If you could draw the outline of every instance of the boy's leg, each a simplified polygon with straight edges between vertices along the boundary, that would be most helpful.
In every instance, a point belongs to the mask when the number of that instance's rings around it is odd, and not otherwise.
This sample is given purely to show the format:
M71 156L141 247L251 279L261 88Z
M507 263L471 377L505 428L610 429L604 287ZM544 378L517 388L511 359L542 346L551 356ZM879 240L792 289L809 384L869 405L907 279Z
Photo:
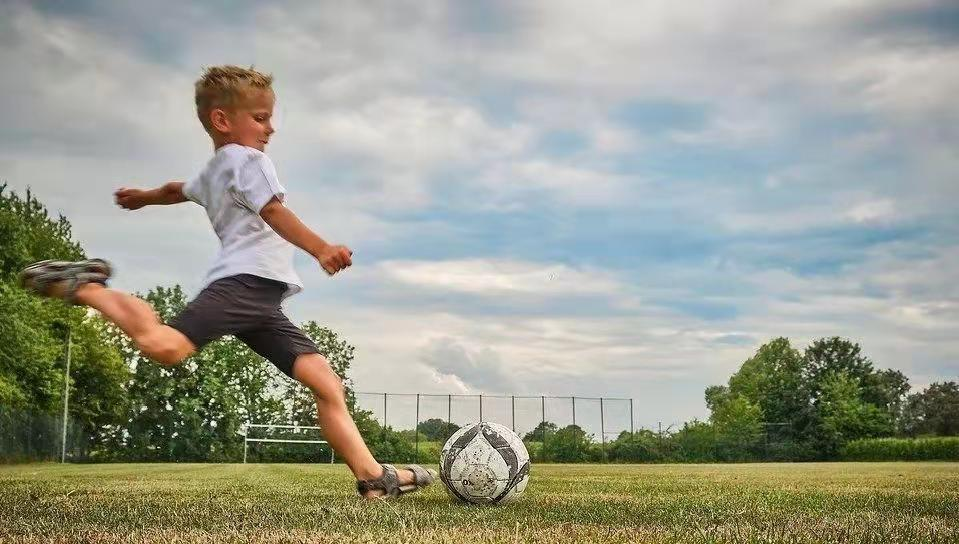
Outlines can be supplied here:
M316 400L319 424L326 439L340 457L344 460L358 480L367 480L379 478L383 473L382 467L373 457L365 443L347 409L344 390L341 380L333 371L324 357L316 353L299 355L293 364L293 377L308 387L313 393ZM414 483L414 475L409 469L397 469L400 486ZM371 491L371 496L383 493L379 491Z
M160 322L156 314L148 303L137 297L123 292L107 288L97 283L87 283L77 289L74 298L76 302L94 308L119 327L135 342L143 354L163 365L169 366L178 364L195 352L194 344L181 332Z

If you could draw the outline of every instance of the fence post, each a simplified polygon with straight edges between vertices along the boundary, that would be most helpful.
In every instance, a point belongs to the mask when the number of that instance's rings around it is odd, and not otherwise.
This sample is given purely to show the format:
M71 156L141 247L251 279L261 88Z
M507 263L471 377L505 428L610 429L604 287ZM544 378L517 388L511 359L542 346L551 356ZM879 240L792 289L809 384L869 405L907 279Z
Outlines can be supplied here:
M387 393L383 393L383 426L381 435L381 441L385 441L386 430L387 426Z
M630 398L630 433L632 438L634 434L634 425L633 404L633 400L634 399Z
M418 392L416 395L416 424L414 428L415 444L415 449L414 464L419 462L418 450L419 436L418 427L420 419L420 395Z
M572 398L571 396L572 402L572 422L575 427L576 425L576 404L575 402L576 398L574 395Z
M62 433L61 463L65 463L66 438L67 432L67 424L69 393L69 377L71 358L72 330L68 327L67 332L67 341L66 364L64 379L64 405L63 410Z
M547 439L546 434L545 401L545 396L541 396L542 432L542 449L541 456L544 463L546 459L546 443Z
M605 430L604 419L604 406L603 399L604 398L600 397L600 411L601 427L602 445L603 457L604 463L607 459Z

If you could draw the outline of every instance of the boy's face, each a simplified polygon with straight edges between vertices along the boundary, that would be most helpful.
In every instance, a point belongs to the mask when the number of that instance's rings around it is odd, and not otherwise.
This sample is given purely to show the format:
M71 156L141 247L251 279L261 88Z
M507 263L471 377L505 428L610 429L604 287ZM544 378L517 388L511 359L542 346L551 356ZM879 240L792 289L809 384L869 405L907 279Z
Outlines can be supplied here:
M235 143L263 151L274 131L272 124L272 118L275 100L273 92L268 90L258 90L250 93L243 103L231 111L215 110L212 114L213 125L221 134L224 138L224 143Z

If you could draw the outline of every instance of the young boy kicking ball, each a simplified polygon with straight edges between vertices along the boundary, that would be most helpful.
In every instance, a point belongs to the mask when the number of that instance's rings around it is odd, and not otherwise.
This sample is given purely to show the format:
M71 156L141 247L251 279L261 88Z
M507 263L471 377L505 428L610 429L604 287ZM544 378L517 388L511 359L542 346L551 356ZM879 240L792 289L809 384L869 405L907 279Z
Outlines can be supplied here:
M430 485L437 474L416 464L400 470L374 460L348 412L342 383L312 341L284 315L280 302L303 289L293 266L294 245L310 254L331 277L351 265L352 252L346 246L329 244L302 223L283 203L287 194L264 150L274 132L271 122L275 99L270 75L234 66L210 67L196 83L197 115L213 142L214 155L197 177L187 183L171 182L152 190L121 188L115 194L117 205L132 211L148 205L173 204L192 201L204 207L222 246L198 296L168 325L160 323L150 305L135 296L105 287L112 271L106 261L96 259L78 262L41 261L26 268L21 274L21 285L37 294L95 308L132 338L143 354L165 366L177 365L214 339L231 334L293 378L305 384L315 395L319 424L326 439L357 477L357 490L363 497L395 496Z

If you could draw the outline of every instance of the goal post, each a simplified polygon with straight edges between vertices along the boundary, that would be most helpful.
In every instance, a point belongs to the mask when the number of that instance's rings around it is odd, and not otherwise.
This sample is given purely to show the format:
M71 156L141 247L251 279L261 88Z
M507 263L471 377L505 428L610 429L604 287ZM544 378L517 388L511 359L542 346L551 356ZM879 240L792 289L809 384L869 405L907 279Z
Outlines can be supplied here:
M247 463L247 454L249 442L284 443L323 444L329 445L326 440L306 439L292 439L286 438L282 439L272 438L250 438L250 428L283 429L291 429L295 432L301 430L321 430L321 427L311 426L288 425L268 424L246 424L244 435L244 448L243 463ZM335 458L335 454L331 446L330 448L330 464L334 463Z

